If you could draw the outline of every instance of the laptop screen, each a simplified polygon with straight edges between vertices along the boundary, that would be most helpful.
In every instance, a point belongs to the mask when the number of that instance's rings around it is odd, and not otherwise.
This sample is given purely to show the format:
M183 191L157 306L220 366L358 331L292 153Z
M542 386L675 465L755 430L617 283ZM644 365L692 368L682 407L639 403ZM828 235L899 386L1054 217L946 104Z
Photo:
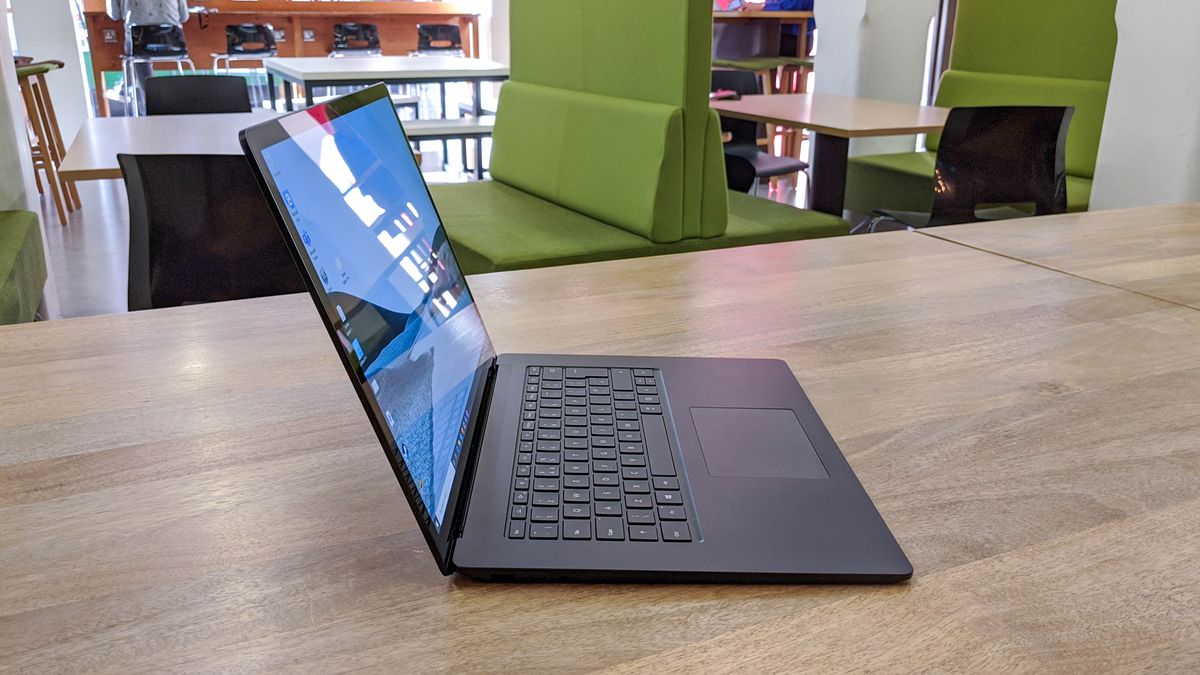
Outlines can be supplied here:
M406 468L435 527L441 529L462 457L464 440L472 420L471 397L481 366L495 354L389 99L385 96L337 117L321 106L279 120L289 137L262 150L262 159L299 235L299 241L318 278L313 280L338 341L379 411L391 443L389 449Z

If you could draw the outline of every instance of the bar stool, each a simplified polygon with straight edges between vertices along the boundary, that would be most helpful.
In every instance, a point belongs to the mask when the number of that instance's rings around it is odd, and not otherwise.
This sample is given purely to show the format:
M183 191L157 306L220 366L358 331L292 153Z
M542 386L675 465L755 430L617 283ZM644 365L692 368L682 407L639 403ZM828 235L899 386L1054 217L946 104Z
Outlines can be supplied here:
M418 38L418 48L412 55L435 55L464 56L460 26L451 24L417 24Z
M340 23L333 26L333 49L328 56L333 58L363 56L374 57L381 56L382 52L378 28L375 24L363 23Z
M223 54L212 54L214 73L220 70L220 64L224 60L226 74L231 74L232 63L236 61L255 61L278 56L273 26L269 24L238 24L226 26L227 51ZM257 76L258 69L254 68L255 86L251 88L253 105L257 107L261 105L262 97L259 91Z
M45 173L45 183L53 198L60 223L65 226L67 222L67 212L72 212L81 208L81 202L74 182L63 180L58 172L66 152L59 125L47 85L44 77L46 73L63 68L63 62L57 61L35 62L16 68L20 88L32 134L29 139L35 170L35 181L40 194L44 194L45 189L38 171Z
M126 104L136 117L140 114L137 92L136 66L140 64L149 64L152 72L155 63L175 63L179 74L183 73L183 64L187 64L194 75L197 69L189 56L182 27L170 24L136 25L126 26L126 51L122 58L123 75L125 79Z

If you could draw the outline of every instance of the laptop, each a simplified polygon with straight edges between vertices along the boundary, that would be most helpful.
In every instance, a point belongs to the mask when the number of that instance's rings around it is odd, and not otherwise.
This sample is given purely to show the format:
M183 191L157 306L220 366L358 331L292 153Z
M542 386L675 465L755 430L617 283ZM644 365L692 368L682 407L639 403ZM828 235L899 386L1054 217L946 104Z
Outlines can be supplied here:
M497 354L385 87L378 85L242 131L242 143L330 336L441 571L485 580L721 582L895 582L910 578L913 569L788 367L780 360Z

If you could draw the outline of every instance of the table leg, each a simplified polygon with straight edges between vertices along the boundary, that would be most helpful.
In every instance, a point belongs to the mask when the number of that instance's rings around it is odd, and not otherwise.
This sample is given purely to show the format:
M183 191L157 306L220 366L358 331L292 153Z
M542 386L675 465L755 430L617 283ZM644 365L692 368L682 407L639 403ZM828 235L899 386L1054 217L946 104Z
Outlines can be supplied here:
M313 90L316 87L310 86L306 83L304 87L305 95L305 100L306 108L310 108L314 105Z
M473 101L473 113L476 120L481 119L483 110L481 94L482 84L478 79L473 81L472 85ZM483 160L482 141L483 137L475 137L475 171L477 179L483 180L483 170L482 166Z
M292 84L289 80L284 80L283 85L283 92L285 99L285 111L290 112L294 111L293 97L294 93Z
M813 150L812 175L813 187L813 198L812 209L841 217L844 209L849 146L849 139L815 132L812 136Z
M276 105L277 101L275 80L272 72L268 71L267 74L267 86L270 99L271 109L273 112L277 110Z

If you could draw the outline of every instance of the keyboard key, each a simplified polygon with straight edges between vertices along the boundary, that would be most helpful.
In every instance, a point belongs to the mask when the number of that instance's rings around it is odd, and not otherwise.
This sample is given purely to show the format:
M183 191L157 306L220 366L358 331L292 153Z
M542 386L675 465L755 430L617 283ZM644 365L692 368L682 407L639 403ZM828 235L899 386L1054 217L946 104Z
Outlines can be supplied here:
M559 505L559 494L556 492L534 492L532 496L532 504L536 507L553 507Z
M678 479L673 477L656 477L653 482L656 489L667 490L680 490Z
M517 477L526 477L530 476L531 472L531 466L527 465L518 465L516 472Z
M586 417L576 416L569 416L564 419L564 425L567 427L587 427L588 421Z
M691 538L690 527L685 523L680 522L670 523L664 522L660 524L663 541L690 542Z
M596 487L593 491L594 496L597 501L619 501L621 497L620 489L613 487Z
M608 377L591 377L587 379L590 386L596 386L600 387L609 388L611 384Z
M526 393L523 399L527 402L535 402L539 399L536 393Z
M559 390L563 389L563 381L546 381L541 383L541 391L552 390ZM644 393L639 391L638 393Z
M636 386L644 386L651 385L655 382L653 378L641 377L636 377L634 381Z
M625 391L632 390L633 386L632 374L629 369L619 369L615 368L611 370L612 389Z
M563 380L563 371L561 367L543 367L541 374L542 380Z
M616 448L616 440L611 437L600 436L591 438L591 446L594 448Z
M613 404L616 411L638 411L638 405L634 400L626 401L618 400Z
M514 484L513 486L514 490L528 491L530 482L528 477L518 477L514 479Z
M524 430L531 430L536 428L536 420L523 420L520 427Z
M640 396L644 395L657 396L658 394L658 390L656 386L637 386L636 389L636 393Z
M522 521L513 521L509 523L508 533L508 537L512 539L522 539L525 537L526 527L526 523Z
M615 414L615 418L620 421L635 421L639 419L637 413L633 410L618 410Z
M521 431L520 436L520 441L531 441L535 440L535 433L532 431Z
M513 505L511 511L511 518L515 520L522 520L526 518L527 512L527 506L523 505Z
M539 402L538 407L544 409L562 409L562 403L561 399L545 399Z
M534 402L523 402L523 410L529 411L532 410L536 410L538 407L538 403Z
M534 448L534 443L530 441L523 441L519 443L519 452L532 452Z
M540 375L541 371L541 367L535 366L527 367L527 375L532 376L536 376Z
M592 415L612 415L613 410L611 405L593 405L589 407L588 413Z
M670 491L661 491L655 493L656 503L662 505L675 505L682 504L682 497L680 492Z
M658 530L654 526L634 525L629 525L629 537L631 541L658 541Z
M636 420L618 420L617 424L617 428L619 432L627 431L632 432L640 432L641 427L639 422Z
M617 451L613 448L598 447L592 450L591 454L593 459L613 460L617 458Z
M654 377L655 373L653 369L634 369L633 373L635 377Z
M641 431L620 431L618 434L618 442L631 442L636 443L644 441ZM540 424L546 422L544 420L538 423Z
M541 397L545 399L561 399L563 395L562 390L543 390L540 394ZM639 401L643 403L657 403L657 401Z
M589 419L589 423L593 425L613 426L614 422L612 415L592 415ZM592 406L596 408L600 406Z
M627 508L649 509L654 507L653 501L649 495L626 494L625 499L625 504Z
M623 487L626 492L630 494L650 494L650 484L645 481L626 481Z
M665 424L661 417L648 417L643 420L646 438L646 446L651 474L655 476L676 476L671 449L667 436Z
M523 411L522 416L522 420L525 421L535 420L537 416L537 411Z
M604 516L619 517L622 515L623 509L620 502L605 501L607 502L597 502L595 505L595 512L597 516Z
M576 416L583 417L587 415L588 411L586 406L569 406L565 408L564 413L568 416Z
M537 432L537 440L561 440L562 436L560 430L556 429L542 429Z
M529 497L528 492L524 491L515 491L512 495L513 504L527 504Z
M565 438L582 438L586 439L587 435L588 435L586 427L569 427L564 429L563 434Z
M560 476L560 467L556 464L554 465L537 465L534 470L534 477L543 477L556 478Z
M594 386L588 386L587 391L589 397L595 396L598 397L606 397L610 395L611 391L608 387Z
M643 415L659 415L663 414L661 405L642 405L638 408Z
M586 489L590 487L590 477L586 475L574 475L564 477L563 482L564 488L569 489Z
M536 448L538 452L560 452L562 445L562 443L558 441L538 441Z
M569 489L563 492L563 499L564 503L586 503L590 502L590 494L586 488L584 489Z
M573 462L585 462L589 460L589 452L585 449L580 450L576 449L571 450L566 450L563 454L564 461Z
M608 369L604 368L584 367L568 367L565 372L567 377L572 378L604 377L608 377Z
M537 425L539 429L562 429L563 424L561 419L547 419L543 418L538 420Z
M567 376L564 380L564 385L567 387L579 388L580 387L586 387L587 383L586 378L579 378Z
M556 453L544 453L540 452L535 454L535 463L540 464L559 464L559 455Z
M613 399L618 402L636 402L636 394L631 391L618 391L613 393ZM617 409L620 409L619 405Z
M533 522L557 522L559 518L559 509L552 507L532 507L529 512L529 519Z
M589 404L586 398L583 394L573 395L569 392L563 402L565 406L581 407L585 407Z
M619 518L599 517L596 520L596 540L615 540L619 541L625 539L625 529L624 525Z
M686 519L686 515L684 507L680 506L658 506L658 513L660 520L668 520L677 521Z
M610 437L614 435L614 428L611 426L590 426L590 432L592 436L601 437Z
M631 510L626 512L626 519L629 524L651 525L655 524L655 516L653 511L645 510Z
M535 478L534 483L534 490L540 492L557 492L560 488L558 479L554 478Z
M620 453L625 454L634 454L639 455L644 454L644 446L639 443L619 443Z
M627 467L642 467L646 466L646 461L644 455L626 454L621 456L621 465Z
M569 399L575 399L584 400L587 394L586 387L572 387L564 390L565 396ZM568 405L572 405L569 402Z
M584 503L565 504L562 509L564 518L571 519L586 518L591 519L591 505Z
M591 523L589 519L585 521L575 521L563 524L563 539L568 540L591 540Z
M563 470L564 474L589 474L589 468L588 464L580 462L568 462L563 465Z
M661 404L661 400L659 396L654 396L640 395L636 398L639 404L648 405L657 405ZM547 392L542 395L547 395L553 392Z
M543 409L538 413L538 417L544 419L554 419L556 420L562 417L562 413L560 409L546 408L548 409Z
M592 462L592 468L594 473L614 473L618 471L618 463L614 460L597 460Z
M649 475L647 469L643 467L623 467L622 472L622 476L627 480L645 480L649 478Z
M548 524L531 524L529 528L529 539L557 539L558 535L558 527L557 523L550 523Z
M597 486L618 486L620 481L620 480L616 474L603 473L601 474L597 474L593 476L593 483Z

